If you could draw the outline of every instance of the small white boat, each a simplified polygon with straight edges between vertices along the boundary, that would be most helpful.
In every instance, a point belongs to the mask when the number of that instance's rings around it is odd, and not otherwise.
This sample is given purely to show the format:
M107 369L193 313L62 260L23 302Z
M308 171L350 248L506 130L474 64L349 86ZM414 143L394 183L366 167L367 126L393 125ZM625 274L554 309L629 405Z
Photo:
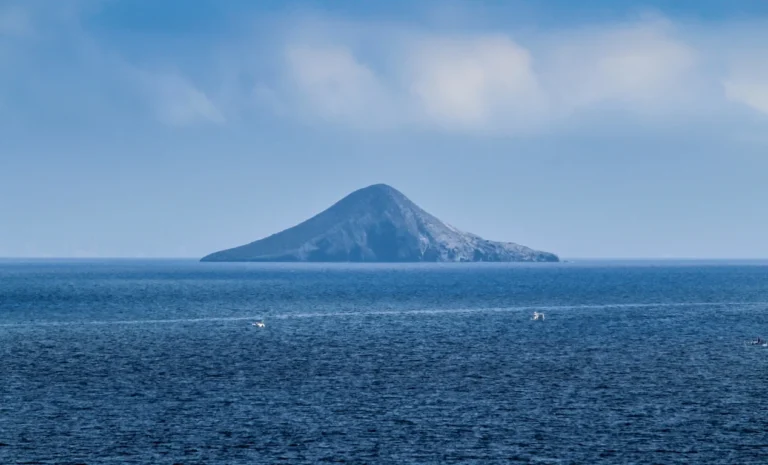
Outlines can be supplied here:
M544 320L545 318L543 313L535 312L533 314L532 320Z
M757 339L745 342L745 345L749 346L764 347L768 347L768 341L764 340L760 338L757 338Z
M252 322L252 326L259 327L259 328L263 328L265 327L265 323L264 322L260 320L261 321L257 321L253 323Z

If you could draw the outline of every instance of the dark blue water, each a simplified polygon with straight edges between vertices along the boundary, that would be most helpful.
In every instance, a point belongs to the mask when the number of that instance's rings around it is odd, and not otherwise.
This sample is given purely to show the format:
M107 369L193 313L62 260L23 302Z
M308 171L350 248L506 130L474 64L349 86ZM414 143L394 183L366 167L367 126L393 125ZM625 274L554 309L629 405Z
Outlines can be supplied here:
M758 335L768 336L768 266L757 264L588 264L397 266L283 266L156 261L28 262L0 261L0 463L219 463L223 464L332 462L382 464L479 463L768 463L768 349L745 347L744 341ZM545 321L531 321L532 311L543 309ZM263 330L250 325L252 319L265 318Z

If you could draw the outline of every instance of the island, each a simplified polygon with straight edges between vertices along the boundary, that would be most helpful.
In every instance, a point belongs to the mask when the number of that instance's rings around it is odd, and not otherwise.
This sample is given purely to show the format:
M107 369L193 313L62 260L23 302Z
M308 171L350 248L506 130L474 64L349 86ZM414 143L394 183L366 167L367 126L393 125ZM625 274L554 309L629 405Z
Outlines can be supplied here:
M559 262L558 256L552 253L535 250L515 243L491 241L448 225L420 208L398 190L385 184L375 184L353 192L319 214L293 227L251 243L213 253L202 258L202 262Z

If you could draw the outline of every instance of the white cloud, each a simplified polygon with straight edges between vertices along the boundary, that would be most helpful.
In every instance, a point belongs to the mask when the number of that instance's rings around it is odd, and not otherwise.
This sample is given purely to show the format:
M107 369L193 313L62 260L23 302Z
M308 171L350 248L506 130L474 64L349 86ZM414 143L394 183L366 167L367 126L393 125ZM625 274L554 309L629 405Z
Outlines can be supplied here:
M251 112L319 121L357 129L424 129L466 133L514 135L567 130L621 116L661 125L698 118L722 119L728 101L768 114L768 72L753 69L756 62L762 62L768 41L765 24L752 24L747 28L732 24L693 25L656 18L627 22L533 31L472 29L460 31L377 22L293 18L263 27L246 38L231 36L197 54L184 56L177 62L161 48L146 56L136 53L129 62L117 46L87 32L68 12L49 13L45 2L36 11L0 7L0 65L15 72L21 87L39 85L46 79L31 70L59 66L45 87L71 89L66 77L82 82L82 74L103 85L88 88L88 100L118 111L116 101L140 88L142 103L163 123L176 126L230 123ZM175 71L166 73L147 72L147 63L163 63ZM729 66L728 59L735 49L741 52L741 66ZM36 41L2 40L37 33ZM63 50L71 51L72 59L50 60ZM191 76L209 84L205 89L195 85ZM38 76L38 80L24 80L24 72ZM14 57L14 68L3 55ZM135 106L128 102L126 112Z
M294 103L298 113L309 111L311 115L329 121L363 127L427 126L449 129L456 127L473 131L485 131L490 129L517 130L530 125L546 108L546 97L539 88L528 51L504 36L497 35L463 37L419 36L399 45L394 54L400 57L393 62L383 64L378 71L353 53L353 48L342 43L318 46L308 43L287 47L285 55L287 81L292 83L283 99Z
M559 38L560 43L553 45L552 61L547 64L548 89L563 110L571 110L603 104L623 106L625 110L669 110L669 104L687 97L696 72L697 54L694 48L675 36L671 23L656 21L651 21L594 30L580 31L565 34Z
M765 53L759 52L751 56L749 60L744 60L740 63L732 65L729 76L723 80L723 87L726 97L729 101L744 105L756 111L764 114L768 114L768 66L765 65Z
M724 85L727 97L732 101L744 104L762 113L768 114L768 81L749 78L737 78L725 81Z
M365 122L374 123L385 117L388 96L377 75L368 67L357 60L348 48L336 46L290 46L285 53L290 79L309 110L323 119L344 122L357 125Z
M185 126L200 123L210 123L221 124L225 122L224 116L208 96L183 77L175 74L152 74L145 72L141 72L142 81L147 92L147 96L153 107L157 118L165 124L176 126Z
M445 127L458 127L472 129L517 126L546 110L547 103L531 63L531 57L527 50L503 35L456 38L429 38L416 44L410 54L406 75L410 83L409 89L410 97L416 101L422 117L432 123Z
M326 37L313 36L288 49L286 75L295 85L296 96L305 102L297 108L310 108L315 115L331 121L361 125L371 120L371 115L387 115L389 126L419 126L459 131L516 134L550 128L582 113L608 107L628 114L662 116L686 111L695 112L700 99L718 97L699 94L702 90L699 55L694 47L679 37L673 23L654 19L630 23L556 32L521 43L505 33L472 33L445 35L435 32L406 33L393 29L389 37L376 28L377 42L388 48L374 67L364 63L364 57L371 58L357 43L366 43L365 28L349 28L359 35L325 33ZM316 46L317 42L335 44L331 46Z
M67 2L25 1L4 9L0 8L0 68L12 69L12 72L0 73L0 104L4 98L4 88L18 88L14 104L24 108L24 113L33 114L30 110L45 111L49 117L54 111L70 115L101 118L119 116L121 112L136 109L135 102L127 100L134 96L140 97L140 102L161 122L169 125L182 126L200 123L224 124L225 118L215 102L181 73L159 73L146 71L142 64L129 63L118 51L109 47L108 43L82 29L82 16L87 6L96 4L99 0L72 0ZM8 103L2 108L4 113L11 114L16 110ZM7 37L35 40L3 40ZM38 102L45 102L46 108Z

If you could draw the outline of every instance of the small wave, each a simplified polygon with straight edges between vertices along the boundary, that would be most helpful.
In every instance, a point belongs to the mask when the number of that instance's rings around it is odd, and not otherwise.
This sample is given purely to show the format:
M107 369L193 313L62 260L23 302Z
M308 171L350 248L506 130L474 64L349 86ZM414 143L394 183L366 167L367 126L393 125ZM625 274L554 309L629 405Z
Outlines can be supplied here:
M0 324L0 327L27 327L68 326L105 325L119 325L162 324L191 323L202 322L219 322L253 320L261 318L261 316L241 316L237 317L207 317L195 318L173 319L158 319L136 320L111 320L89 321L44 322L16 323L12 323Z

